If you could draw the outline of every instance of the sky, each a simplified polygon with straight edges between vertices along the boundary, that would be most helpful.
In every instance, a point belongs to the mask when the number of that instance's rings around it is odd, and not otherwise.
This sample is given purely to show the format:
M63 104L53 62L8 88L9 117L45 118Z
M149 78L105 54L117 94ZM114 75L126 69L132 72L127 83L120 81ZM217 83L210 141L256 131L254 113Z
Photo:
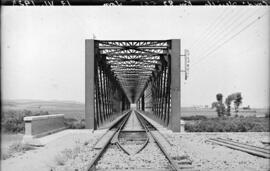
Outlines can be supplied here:
M2 67L2 99L70 100L84 103L85 95L85 39L91 39L94 35L96 39L127 40L156 40L181 39L181 54L187 48L190 52L190 70L188 79L184 81L184 73L181 74L181 106L209 105L214 101L216 93L222 93L224 97L236 92L241 92L243 97L243 106L260 107L269 107L269 46L270 42L269 29L269 15L270 11L268 6L255 7L239 6L215 7L211 6L203 7L194 6L170 7L96 7L92 6L78 7L12 7L4 6L1 11L2 26L1 31Z

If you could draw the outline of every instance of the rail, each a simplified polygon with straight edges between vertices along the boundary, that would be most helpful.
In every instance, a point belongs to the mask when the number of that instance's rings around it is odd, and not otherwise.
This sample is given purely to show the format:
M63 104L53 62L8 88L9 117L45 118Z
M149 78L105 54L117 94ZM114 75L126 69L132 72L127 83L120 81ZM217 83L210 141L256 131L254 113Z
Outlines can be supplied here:
M179 171L180 169L175 161L174 162L172 158L171 158L169 154L162 145L159 141L151 132L151 130L157 130L152 124L147 121L137 112L136 113L137 117L143 126L147 131L149 133L148 135L152 137L158 146L161 150L162 152L168 160L169 162L172 166L175 171Z
M230 140L228 140L220 138L211 138L206 141L209 141L219 145L225 146L232 149L237 150L248 153L252 155L254 155L260 157L266 158L270 158L270 149L268 149L251 145L234 141Z
M108 140L103 147L98 153L93 160L92 160L87 168L87 171L94 171L96 170L95 165L96 167L96 164L102 155L106 150L106 149L110 143L115 134L117 133L119 129L121 129L124 124L125 124L127 120L130 115L131 111L130 113L125 116L126 117L121 118L121 120L119 120L119 122L112 126L110 129L115 129L113 134L112 135Z

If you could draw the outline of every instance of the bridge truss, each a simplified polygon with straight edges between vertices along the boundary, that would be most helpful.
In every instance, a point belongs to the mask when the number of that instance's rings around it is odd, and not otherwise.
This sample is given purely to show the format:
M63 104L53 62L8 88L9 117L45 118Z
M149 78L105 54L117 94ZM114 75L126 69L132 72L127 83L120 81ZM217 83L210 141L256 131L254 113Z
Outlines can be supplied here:
M180 127L180 39L174 39L172 40L86 40L86 74L86 88L85 86L86 96L85 102L86 108L86 124L87 128L92 128L97 129L105 123L109 121L118 114L125 110L129 109L131 103L136 103L138 109L145 111L153 119L175 131L179 131Z

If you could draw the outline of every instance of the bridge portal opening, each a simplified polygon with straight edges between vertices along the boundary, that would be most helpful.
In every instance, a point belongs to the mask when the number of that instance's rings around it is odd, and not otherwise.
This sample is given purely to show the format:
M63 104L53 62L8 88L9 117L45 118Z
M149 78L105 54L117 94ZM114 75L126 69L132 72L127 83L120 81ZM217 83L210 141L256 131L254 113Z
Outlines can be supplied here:
M99 40L87 39L85 43L85 110L86 128L93 129L97 129L114 118L122 114L123 111L128 110L136 104L136 108L145 112L149 117L176 132L180 131L180 43L180 39L164 40Z

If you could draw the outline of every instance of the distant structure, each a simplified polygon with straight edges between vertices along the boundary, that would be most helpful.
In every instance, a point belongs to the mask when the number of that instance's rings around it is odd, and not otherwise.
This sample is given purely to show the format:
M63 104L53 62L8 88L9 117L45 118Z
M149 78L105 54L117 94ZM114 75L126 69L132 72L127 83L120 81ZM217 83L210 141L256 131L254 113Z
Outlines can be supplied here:
M244 110L251 110L250 105L246 106L248 107L243 107Z

